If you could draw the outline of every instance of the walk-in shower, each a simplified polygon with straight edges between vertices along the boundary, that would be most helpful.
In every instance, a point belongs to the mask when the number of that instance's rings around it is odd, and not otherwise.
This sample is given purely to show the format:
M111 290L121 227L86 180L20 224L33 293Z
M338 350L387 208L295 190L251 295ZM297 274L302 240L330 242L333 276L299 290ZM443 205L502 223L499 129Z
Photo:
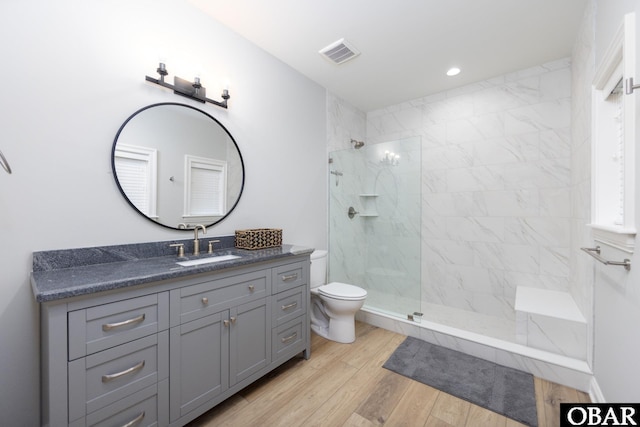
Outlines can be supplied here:
M452 348L584 390L589 380L590 371L584 356L586 329L581 319L553 318L531 309L532 295L540 294L545 308L549 290L531 289L531 282L514 281L518 275L497 268L491 248L500 247L490 242L473 242L489 230L491 219L485 222L484 217L463 217L472 208L475 193L447 188L444 177L448 170L430 168L435 160L423 156L420 136L405 139L366 145L331 152L329 167L329 280L351 284L367 289L367 299L356 317L365 322ZM516 253L504 252L502 256L517 263L521 246L507 245ZM508 292L516 294L520 285L521 300L527 304L518 310L518 296L509 297ZM494 281L502 277L501 288L495 289ZM443 196L445 190L454 192L449 198ZM478 209L489 209L485 203ZM472 247L482 249L474 253ZM477 230L470 227L477 223Z
M359 286L367 290L368 294L364 309L370 309L405 318L415 312L420 312L421 290L421 145L419 137L368 145L352 139L353 148L335 151L330 154L330 172L329 279Z

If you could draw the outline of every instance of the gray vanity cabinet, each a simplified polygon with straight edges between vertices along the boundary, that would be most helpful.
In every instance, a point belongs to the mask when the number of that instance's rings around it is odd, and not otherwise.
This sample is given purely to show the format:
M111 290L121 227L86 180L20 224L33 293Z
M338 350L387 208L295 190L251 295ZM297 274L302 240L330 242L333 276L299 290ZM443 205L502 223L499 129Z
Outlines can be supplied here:
M271 360L271 298L271 270L267 269L203 283L171 291L172 323L184 322L171 328L171 407L170 412L172 421L178 420L200 406L223 394L227 389L267 367Z
M83 427L94 426L182 426L301 352L308 358L310 354L308 303L309 299L309 257L305 255L266 261L114 290L42 303L42 403L43 425Z

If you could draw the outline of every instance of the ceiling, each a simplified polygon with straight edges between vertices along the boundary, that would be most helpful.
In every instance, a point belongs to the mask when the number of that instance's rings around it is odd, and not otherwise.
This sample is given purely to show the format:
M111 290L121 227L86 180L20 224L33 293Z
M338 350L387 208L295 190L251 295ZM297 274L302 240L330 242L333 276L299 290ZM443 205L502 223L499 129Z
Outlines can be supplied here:
M366 112L537 65L570 55L587 0L301 0L188 0L215 19L359 109ZM335 65L317 52L343 37L362 53L350 61ZM446 71L454 65L463 71L455 77L446 76Z

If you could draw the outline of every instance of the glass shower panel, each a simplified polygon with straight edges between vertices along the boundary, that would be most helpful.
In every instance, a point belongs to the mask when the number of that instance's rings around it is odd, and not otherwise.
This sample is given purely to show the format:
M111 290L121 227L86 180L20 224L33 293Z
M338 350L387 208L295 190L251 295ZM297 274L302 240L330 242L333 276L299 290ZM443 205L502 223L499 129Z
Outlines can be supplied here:
M409 313L420 312L421 268L421 144L419 136L410 138L332 152L329 179L330 206L329 219L329 280L357 285L367 290L368 294L365 304L365 308L406 318Z

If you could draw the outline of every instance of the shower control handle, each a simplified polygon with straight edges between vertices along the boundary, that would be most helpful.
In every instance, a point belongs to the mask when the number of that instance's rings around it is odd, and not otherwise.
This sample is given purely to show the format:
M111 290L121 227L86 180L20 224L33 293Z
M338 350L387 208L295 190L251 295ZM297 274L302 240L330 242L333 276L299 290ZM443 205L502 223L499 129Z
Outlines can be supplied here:
M353 219L356 214L360 214L352 207L349 207L348 212L348 217L351 219Z

